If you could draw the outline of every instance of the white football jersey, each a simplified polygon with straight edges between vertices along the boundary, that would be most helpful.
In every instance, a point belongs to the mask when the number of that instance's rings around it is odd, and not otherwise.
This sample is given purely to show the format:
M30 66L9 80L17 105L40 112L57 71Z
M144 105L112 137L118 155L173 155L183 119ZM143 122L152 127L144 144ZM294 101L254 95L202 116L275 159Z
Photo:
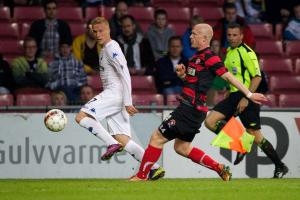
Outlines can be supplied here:
M103 87L104 90L109 89L113 90L116 96L119 95L123 97L124 105L132 105L131 88L131 80L125 57L119 45L115 40L110 40L104 47L101 51L99 57L100 71L100 75Z

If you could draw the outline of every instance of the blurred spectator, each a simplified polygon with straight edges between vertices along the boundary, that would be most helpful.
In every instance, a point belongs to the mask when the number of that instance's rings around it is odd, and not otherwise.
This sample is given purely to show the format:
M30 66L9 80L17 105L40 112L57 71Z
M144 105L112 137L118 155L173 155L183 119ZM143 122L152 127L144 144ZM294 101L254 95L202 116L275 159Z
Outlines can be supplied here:
M83 7L96 6L104 5L107 6L112 6L113 3L112 0L83 0L79 1L80 3Z
M264 21L265 17L265 5L264 0L244 0L245 7L246 11L246 18L248 23L260 23Z
M142 34L136 31L135 20L132 16L126 15L121 18L122 33L117 39L123 51L126 58L128 67L131 75L151 75L153 72L154 62L154 58L149 40L146 38L144 38Z
M279 1L269 0L263 0L265 1L266 13L266 20L269 22L274 24L279 23L287 24L292 15L293 6L299 3L299 0L283 0Z
M7 94L13 92L13 90L15 86L14 77L13 79L12 71L9 65L9 63L5 60L3 58L2 54L0 54L0 94Z
M42 58L38 58L36 57L37 49L37 44L34 38L28 37L27 36L24 40L23 46L24 50L24 56L21 56L16 58L12 61L11 66L16 84L17 89L18 88L29 87L37 87L44 88L44 87L48 80L48 67L46 62Z
M71 52L71 47L69 43L65 42L60 44L60 55L56 57L53 62L49 63L49 81L47 85L50 89L55 90L60 90L64 92L70 102L74 102L79 100L79 92L80 86L84 85L87 81L87 77L83 67L83 63L79 61L75 58Z
M296 5L295 4L294 10L295 18L292 19L288 24L285 30L284 31L284 39L287 40L300 40L300 3Z
M156 9L154 16L155 20L153 24L151 24L148 30L147 35L151 45L155 59L156 60L166 55L168 50L168 41L170 37L175 35L175 34L174 30L168 27L167 11L166 13L166 11L162 9L158 9L157 11Z
M57 4L55 0L47 0L44 5L44 9L46 17L45 19L41 19L33 22L30 28L29 33L30 36L36 39L38 46L40 55L44 56L47 60L51 60L55 56L59 54L59 45L60 41L66 41L71 44L72 38L70 29L69 25L65 22L56 18L57 12Z
M87 85L83 85L82 87L81 85L80 92L80 103L84 104L91 100L95 95L94 89L91 86Z
M79 36L78 36L74 39L72 47L73 53L76 59L83 62L84 66L84 70L87 74L91 75L100 73L99 72L99 53L102 47L98 45L94 35L90 29L89 25L91 21L90 19L87 24L87 28L85 33Z
M228 24L234 22L242 26L243 28L243 36L244 34L243 42L253 48L255 45L255 40L252 32L250 28L247 24L244 18L241 17L237 15L237 9L234 3L225 3L223 7L225 17L218 20L217 24L214 27L214 40L219 40L221 43L221 47L223 48L227 48L228 46L227 35L226 33Z
M183 47L183 55L187 58L189 59L196 53L197 49L191 47L191 43L190 39L192 28L196 25L200 23L203 23L204 21L200 16L196 15L195 15L191 18L190 23L190 27L188 28L187 29L182 37Z
M182 80L177 76L175 71L176 69L176 65L179 64L183 64L188 67L188 59L182 56L182 44L181 37L179 36L173 36L169 39L168 50L168 54L165 56L159 59L156 63L156 67L155 76L158 89L159 92L165 95L172 94L181 94L182 88Z
M128 6L126 2L124 1L119 1L116 6L115 14L113 15L109 21L110 28L111 38L116 40L118 36L122 34L122 29L120 20L123 16L128 15ZM134 21L135 25L137 32L143 33L140 27L140 26L137 21Z
M66 95L63 91L58 90L51 93L51 105L54 106L63 106L67 105L67 100L68 102Z
M218 76L216 76L213 82L211 87L208 91L207 94L207 98L206 102L208 106L212 106L216 105L219 101L225 98L226 92L229 88L229 86L227 82L222 78ZM220 43L218 40L215 40L211 42L211 47L210 45L211 50L223 60L225 55L224 54L222 51Z
M241 17L246 17L246 11L245 4L245 0L225 0L224 3L231 3L235 4L235 5L237 9L237 15Z

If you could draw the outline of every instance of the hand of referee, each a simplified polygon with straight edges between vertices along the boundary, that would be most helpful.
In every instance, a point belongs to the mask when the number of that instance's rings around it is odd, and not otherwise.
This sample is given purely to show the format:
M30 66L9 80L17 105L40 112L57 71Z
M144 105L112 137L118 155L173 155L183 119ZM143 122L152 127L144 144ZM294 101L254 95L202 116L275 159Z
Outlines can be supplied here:
M251 99L254 103L261 104L268 101L268 100L263 94L259 93L253 93L250 98L250 101Z
M126 110L130 116L132 116L138 112L138 110L133 106L125 106Z

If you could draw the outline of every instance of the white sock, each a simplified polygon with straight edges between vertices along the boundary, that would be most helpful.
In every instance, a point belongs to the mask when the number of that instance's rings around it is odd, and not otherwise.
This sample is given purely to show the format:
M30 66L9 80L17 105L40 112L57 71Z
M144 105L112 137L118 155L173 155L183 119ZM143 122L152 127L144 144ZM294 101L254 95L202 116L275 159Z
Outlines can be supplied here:
M145 151L143 148L132 140L129 140L129 141L124 148L129 154L139 162L141 162ZM156 162L152 167L151 169L156 169L160 167Z
M79 122L80 126L84 127L97 137L99 138L108 146L112 144L116 144L118 143L103 127L100 122L98 122L94 119L89 117L85 117Z

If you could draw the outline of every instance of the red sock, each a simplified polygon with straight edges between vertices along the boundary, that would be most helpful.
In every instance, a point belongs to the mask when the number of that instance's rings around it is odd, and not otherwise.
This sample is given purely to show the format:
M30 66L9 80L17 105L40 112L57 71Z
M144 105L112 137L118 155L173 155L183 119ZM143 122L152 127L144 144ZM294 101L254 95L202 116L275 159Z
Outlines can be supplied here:
M188 157L189 158L194 162L201 165L213 170L217 172L218 173L220 173L219 163L218 163L215 161L204 152L201 150L197 148L193 147L193 148Z
M160 156L162 151L163 150L152 146L149 144L147 149L146 149L140 166L139 170L137 174L137 178L138 177L142 179L146 179L149 172L154 163L156 163Z

